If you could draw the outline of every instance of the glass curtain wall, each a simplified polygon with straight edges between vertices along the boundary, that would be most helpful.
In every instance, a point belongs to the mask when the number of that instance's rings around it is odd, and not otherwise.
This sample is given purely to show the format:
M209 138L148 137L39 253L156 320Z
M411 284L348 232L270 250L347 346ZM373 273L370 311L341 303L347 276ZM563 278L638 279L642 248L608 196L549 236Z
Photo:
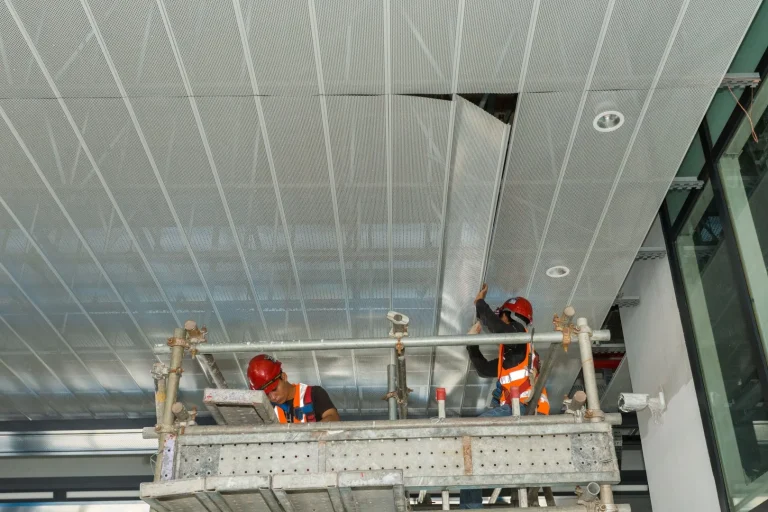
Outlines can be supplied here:
M699 181L687 190L670 190L661 213L695 382L697 386L714 471L721 496L721 508L731 511L748 511L768 507L768 306L768 107L768 86L761 84L760 89L719 89L678 173L678 177ZM768 67L768 3L764 3L733 62L730 72L759 72L764 81Z

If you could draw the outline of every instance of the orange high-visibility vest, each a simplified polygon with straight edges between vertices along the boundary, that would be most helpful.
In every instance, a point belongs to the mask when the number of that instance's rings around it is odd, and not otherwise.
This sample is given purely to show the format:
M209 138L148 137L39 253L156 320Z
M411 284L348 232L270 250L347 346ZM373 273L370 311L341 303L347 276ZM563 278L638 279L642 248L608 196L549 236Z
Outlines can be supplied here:
M510 394L511 387L518 387L520 392L520 400L521 404L526 404L530 399L533 391L530 381L529 360L532 348L530 343L526 345L526 354L524 359L520 364L508 369L503 368L504 354L503 344L499 346L498 380L502 388L502 395L500 401L500 405L511 403ZM537 413L548 415L550 411L550 406L547 395L546 389L542 389L537 408ZM532 366L535 367L536 360L538 357L534 350L533 355L533 362Z
M316 421L312 404L311 391L311 386L302 383L294 385L295 391L293 401L293 423L303 423ZM279 405L275 405L274 409L280 423L288 424L288 419L285 410Z

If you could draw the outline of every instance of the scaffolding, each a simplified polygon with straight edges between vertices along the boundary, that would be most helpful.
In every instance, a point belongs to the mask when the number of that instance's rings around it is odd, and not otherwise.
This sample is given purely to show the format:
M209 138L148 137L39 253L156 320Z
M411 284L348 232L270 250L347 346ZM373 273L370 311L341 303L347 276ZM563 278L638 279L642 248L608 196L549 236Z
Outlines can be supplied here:
M573 308L567 308L563 315L554 317L555 332L412 338L407 337L407 318L389 316L394 326L389 338L360 340L277 341L236 344L205 344L206 332L190 321L174 332L167 345L155 347L156 354L170 353L170 367L153 371L165 396L158 400L158 424L155 429L145 429L145 437L158 437L159 447L154 481L141 486L141 498L157 511L197 511L220 512L256 511L275 512L326 511L331 512L404 511L426 508L411 501L410 493L435 493L442 497L442 510L449 510L449 492L465 489L495 489L492 502L498 497L500 488L518 488L518 504L525 509L531 495L527 490L566 485L574 487L579 499L578 506L553 508L562 511L629 511L628 505L614 505L611 486L620 480L611 426L621 424L621 415L601 412L592 356L592 341L609 341L609 331L592 331L583 317L572 325ZM570 401L565 414L520 416L517 398L513 402L513 417L445 418L444 392L438 391L439 417L407 420L406 348L533 343L537 346L553 343L533 390L535 400L562 351L566 351L574 338L578 341L587 396ZM212 355L219 353L333 350L344 348L392 348L398 362L388 367L389 420L294 424L279 424L272 406L263 391L228 389ZM221 388L205 389L204 404L218 425L200 426L195 424L195 411L188 411L176 401L185 350L202 363ZM523 508L492 507L496 510L519 510Z

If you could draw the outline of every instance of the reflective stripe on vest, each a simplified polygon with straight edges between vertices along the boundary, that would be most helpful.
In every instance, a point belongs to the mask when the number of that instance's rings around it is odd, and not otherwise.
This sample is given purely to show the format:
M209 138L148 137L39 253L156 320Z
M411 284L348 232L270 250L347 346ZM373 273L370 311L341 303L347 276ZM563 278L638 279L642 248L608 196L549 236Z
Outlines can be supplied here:
M316 421L312 410L311 397L311 387L302 383L294 385L293 412L293 423L303 423ZM279 405L275 405L274 409L280 423L288 423L288 421L285 410ZM307 407L311 411L306 411ZM303 414L297 414L297 412L301 412ZM300 415L301 419L297 418Z

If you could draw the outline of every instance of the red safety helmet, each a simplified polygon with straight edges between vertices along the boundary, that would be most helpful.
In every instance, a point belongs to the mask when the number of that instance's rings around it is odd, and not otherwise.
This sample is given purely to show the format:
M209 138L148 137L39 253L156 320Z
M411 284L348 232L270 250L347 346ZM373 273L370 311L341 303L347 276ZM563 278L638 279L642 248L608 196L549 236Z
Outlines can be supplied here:
M528 327L533 321L533 311L531 303L526 299L522 297L515 297L509 299L497 309L497 314L500 314L505 311L509 312L512 319L516 321L516 314L518 319L521 318L528 322L525 327Z
M247 375L250 389L255 390L261 390L268 393L276 389L283 372L281 362L265 354L260 354L251 359L248 366Z

